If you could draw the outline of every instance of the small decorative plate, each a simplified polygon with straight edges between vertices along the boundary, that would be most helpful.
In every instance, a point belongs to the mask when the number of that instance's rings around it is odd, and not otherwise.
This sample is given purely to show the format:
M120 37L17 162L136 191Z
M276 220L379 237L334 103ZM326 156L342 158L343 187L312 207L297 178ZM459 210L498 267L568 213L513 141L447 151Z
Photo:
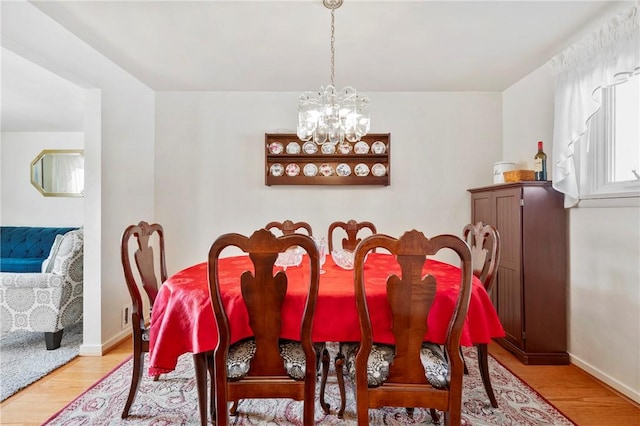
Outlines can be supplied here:
M350 154L352 150L352 145L347 142L343 142L338 145L338 151L342 154Z
M386 146L383 142L379 141L377 141L373 143L371 147L371 151L375 154L384 154L386 151Z
M370 170L368 166L364 163L360 163L355 166L355 167L354 171L356 176L364 177L365 176L369 175Z
M320 166L319 171L322 176L330 176L334 174L333 168L330 164L324 163Z
M336 174L339 176L349 176L351 173L351 169L349 165L345 163L342 163L337 165L336 170Z
M357 154L367 154L369 151L369 146L366 142L362 141L360 141L355 144L354 148L354 152Z
M304 166L303 171L304 175L309 177L316 176L318 172L318 169L316 165L312 163L309 163Z
M280 163L276 163L272 165L271 164L270 171L271 175L277 177L279 177L283 175L284 171L284 167Z
M294 176L298 176L300 172L300 168L298 164L292 163L291 163L287 165L286 169L286 173L287 175L292 177Z
M269 145L269 152L272 154L281 154L284 150L282 143L273 141Z
M312 141L308 141L303 144L302 148L305 153L310 155L314 154L318 151L318 147L316 143Z
M287 154L298 154L301 152L301 148L300 145L296 142L291 142L287 144L286 149Z
M374 176L378 177L385 176L386 174L386 168L383 164L379 163L377 163L372 166L371 171Z
M321 152L324 154L331 154L335 153L335 145L329 142L326 142L322 144L321 148Z

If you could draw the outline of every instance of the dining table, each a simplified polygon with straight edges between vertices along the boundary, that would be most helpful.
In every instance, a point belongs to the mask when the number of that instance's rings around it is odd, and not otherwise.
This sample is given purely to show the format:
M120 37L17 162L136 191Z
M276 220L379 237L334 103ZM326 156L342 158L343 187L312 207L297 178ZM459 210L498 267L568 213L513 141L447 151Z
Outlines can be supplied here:
M218 341L217 329L209 294L208 263L204 262L186 268L169 277L161 286L152 309L150 338L149 374L154 376L174 370L179 357L185 353L200 354L214 350ZM347 342L360 340L360 330L354 288L354 271L342 268L335 263L328 255L322 269L311 338L317 342ZM386 296L386 282L391 274L401 275L395 256L385 253L369 253L364 266L365 291L372 323L374 342L393 344L391 313ZM425 340L439 344L445 343L449 319L457 301L461 279L461 271L458 267L438 260L428 259L422 273L434 275L437 282L436 295L428 316ZM221 285L221 297L229 318L232 343L252 336L246 308L242 302L240 286L240 273L253 268L250 258L245 255L225 257L219 260L219 274ZM505 333L491 300L480 280L474 276L470 304L461 337L461 345L488 344L492 338L504 337ZM288 290L283 304L281 338L299 340L301 315L306 301L309 277L309 263L305 258L299 266L274 267L274 271L284 270L288 280Z

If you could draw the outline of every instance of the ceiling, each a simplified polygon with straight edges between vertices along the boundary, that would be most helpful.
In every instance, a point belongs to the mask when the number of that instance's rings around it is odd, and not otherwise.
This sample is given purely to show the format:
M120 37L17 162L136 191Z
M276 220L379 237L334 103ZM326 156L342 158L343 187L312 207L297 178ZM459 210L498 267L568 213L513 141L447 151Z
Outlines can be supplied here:
M92 1L49 0L31 2L42 11L155 91L304 91L317 89L330 80L330 11L318 0L109 1ZM521 1L344 0L344 4L336 12L335 39L335 82L338 88L352 84L359 92L388 91L503 91L540 66L569 45L580 30L606 12L635 1ZM3 129L7 120L5 100L12 88L6 85L5 73L10 72L3 59L2 96Z

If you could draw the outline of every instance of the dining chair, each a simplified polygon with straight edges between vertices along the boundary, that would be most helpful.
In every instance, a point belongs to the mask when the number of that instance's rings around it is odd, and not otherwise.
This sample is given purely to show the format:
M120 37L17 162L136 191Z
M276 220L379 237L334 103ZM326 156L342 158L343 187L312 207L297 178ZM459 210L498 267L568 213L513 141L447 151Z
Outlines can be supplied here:
M500 260L500 239L499 232L492 226L479 221L475 224L467 224L463 229L463 238L469 246L471 251L473 274L481 280L486 291L490 295L497 276L497 270ZM491 384L488 363L488 344L484 343L475 344L477 351L478 365L483 384L490 401L492 407L497 408L498 404ZM465 363L465 374L467 372Z
M249 237L235 233L225 234L216 239L210 249L208 259L210 296L217 325L219 342L214 352L214 378L211 390L212 396L215 400L216 425L228 425L228 402L251 398L289 398L303 401L303 424L309 426L314 424L314 419L317 351L312 341L311 332L319 285L320 267L317 247L310 236L294 233L278 237L266 229L259 229ZM278 255L294 245L300 247L307 253L306 260L310 266L308 289L300 320L300 339L295 341L280 339L280 333L283 319L281 313L288 286L286 271L279 271L274 274L274 265ZM231 333L227 309L224 305L219 274L219 258L226 247L234 247L248 254L253 264L253 271L244 271L239 278L242 290L241 299L246 308L253 337L231 344Z
M121 415L122 418L127 418L138 389L144 364L145 353L149 353L149 327L152 309L160 287L167 279L164 231L163 227L158 223L150 224L145 221L141 221L136 225L130 225L124 230L121 240L121 257L125 278L131 301L131 318L133 349L133 366L131 383L127 399ZM206 370L210 369L204 354L194 355L201 419L201 424L205 425L207 421L206 404ZM153 380L157 381L160 376L154 376ZM133 259L130 257L133 251Z
M464 365L460 350L460 339L470 300L472 277L470 248L460 237L452 235L439 235L429 239L420 231L412 230L405 233L398 239L380 234L367 237L357 246L355 254L354 277L355 294L360 326L361 341L341 344L340 352L344 355L347 374L355 383L355 393L358 425L368 425L368 409L384 406L406 407L411 416L415 407L428 408L435 423L439 421L437 410L445 411L445 425L461 425L462 384ZM423 341L428 327L427 317L436 294L437 281L433 275L423 275L423 268L428 259L445 249L450 249L460 260L460 288L454 310L445 320L450 323L444 345L438 345ZM373 333L366 296L364 258L373 248L383 248L396 257L402 274L388 276L386 287L395 345L388 345L374 342ZM335 372L341 377L343 373L341 369Z
M333 251L334 246L333 241L334 231L341 229L346 233L347 237L342 239L341 244L341 248L345 250L354 251L361 239L356 238L359 232L364 229L368 229L372 235L377 233L375 225L371 222L366 221L358 222L352 219L347 222L338 221L331 223L328 229L328 234L329 252Z
M368 221L359 222L355 220L351 219L347 222L339 221L332 222L329 226L327 236L329 253L334 252L334 231L337 234L346 234L346 238L342 238L339 247L343 250L353 252L358 244L361 242L362 238L358 238L358 234L363 230L368 230L367 235L377 234L377 230L374 224ZM344 411L346 404L346 392L343 380L339 380L338 384L341 398L341 406L337 414L339 418L343 418ZM324 392L326 385L327 376L323 374L321 380L320 402L328 415L329 406L325 404L324 397ZM342 369L343 359L339 353L334 361L336 370Z
M289 235L297 232L301 230L305 230L307 235L313 238L312 227L306 222L294 222L288 219L283 222L272 221L265 226L265 229L269 230L278 229L282 232L282 235ZM319 354L317 367L321 375L321 383L320 394L324 396L329 369L330 356L328 351L326 348L326 342L316 343L316 349ZM320 397L320 403L325 414L329 414L330 410L329 406L325 401L324 397ZM321 244L325 247L325 243L315 239L316 245ZM234 404L231 411L234 412L238 404ZM326 253L319 253L319 256L326 256ZM324 257L321 257L321 267L324 261ZM340 390L344 392L344 388Z
M277 229L281 231L282 235L288 235L297 232L304 228L308 236L312 236L312 227L306 222L294 222L288 219L282 222L273 221L268 223L264 228L268 230Z

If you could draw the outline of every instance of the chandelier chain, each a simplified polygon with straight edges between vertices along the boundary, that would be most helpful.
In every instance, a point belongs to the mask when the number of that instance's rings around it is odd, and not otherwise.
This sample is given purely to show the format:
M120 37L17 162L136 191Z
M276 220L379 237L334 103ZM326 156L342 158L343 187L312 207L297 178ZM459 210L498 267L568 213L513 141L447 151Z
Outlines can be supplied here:
M335 82L334 84L335 76L335 8L332 8L331 11L331 63L330 68L331 66L331 72L330 77L331 85L335 87Z
M319 92L305 92L299 97L297 137L302 141L308 141L313 140L316 144L321 145L330 144L336 145L345 141L356 142L368 133L370 128L369 101L366 97L359 95L353 87L348 86L339 91L335 85L335 10L342 5L343 0L323 0L323 5L331 10L330 69L330 86L321 86Z

